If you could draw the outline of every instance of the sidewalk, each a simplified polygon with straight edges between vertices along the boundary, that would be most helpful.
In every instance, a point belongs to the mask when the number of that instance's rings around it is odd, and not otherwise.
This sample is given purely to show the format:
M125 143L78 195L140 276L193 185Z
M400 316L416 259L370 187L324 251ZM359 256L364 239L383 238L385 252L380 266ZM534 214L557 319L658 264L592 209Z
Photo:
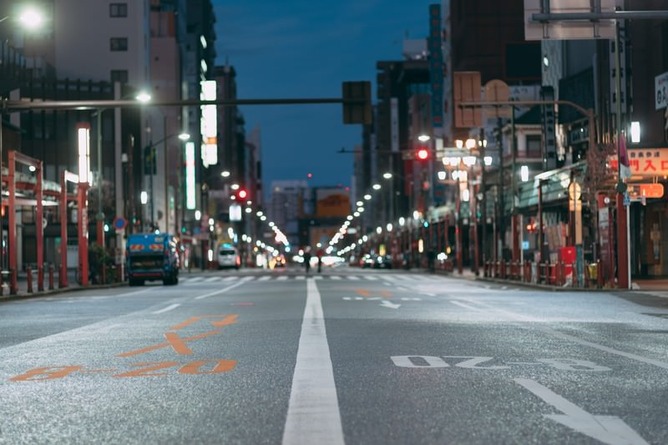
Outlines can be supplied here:
M457 278L492 282L516 285L519 286L558 291L600 292L602 291L609 292L642 292L651 293L657 296L668 298L668 277L640 279L636 279L632 280L632 289L627 289L605 288L601 289L595 288L583 288L534 283L515 280L485 277L481 273L478 277L469 269L464 269L460 275L457 270L451 272L447 272L442 270L437 270L435 274L441 274Z

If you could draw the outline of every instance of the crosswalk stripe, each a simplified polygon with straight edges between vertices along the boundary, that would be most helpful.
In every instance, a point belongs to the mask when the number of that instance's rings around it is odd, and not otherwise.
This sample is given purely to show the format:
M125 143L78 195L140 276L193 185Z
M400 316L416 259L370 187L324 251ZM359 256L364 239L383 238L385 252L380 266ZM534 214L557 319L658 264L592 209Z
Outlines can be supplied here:
M363 280L368 281L382 281L390 285L397 285L421 282L423 283L427 282L431 283L442 282L438 276L413 275L384 275L380 276L368 275L314 275L310 277L316 280L334 280L338 281L342 280L357 281ZM181 283L187 283L192 284L200 282L209 283L219 282L246 281L263 281L276 280L280 281L291 280L306 280L308 276L302 275L294 275L286 276L227 276L223 277L219 276L207 276L183 277L180 279Z

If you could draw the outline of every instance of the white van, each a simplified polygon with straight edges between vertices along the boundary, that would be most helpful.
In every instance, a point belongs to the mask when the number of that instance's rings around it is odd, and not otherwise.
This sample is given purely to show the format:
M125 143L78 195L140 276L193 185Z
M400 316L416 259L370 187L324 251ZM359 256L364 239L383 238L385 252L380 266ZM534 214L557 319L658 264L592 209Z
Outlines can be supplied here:
M234 268L238 270L241 264L241 260L236 248L225 244L221 244L218 249L218 268L221 269L230 268Z

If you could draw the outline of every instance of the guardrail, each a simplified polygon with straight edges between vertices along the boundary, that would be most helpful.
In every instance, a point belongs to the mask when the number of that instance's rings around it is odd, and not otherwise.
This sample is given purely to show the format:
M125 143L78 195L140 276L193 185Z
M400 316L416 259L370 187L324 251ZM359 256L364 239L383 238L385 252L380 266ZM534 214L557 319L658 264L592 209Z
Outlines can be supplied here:
M563 287L590 288L604 288L603 274L599 273L601 269L600 262L584 264L584 280L579 280L574 264L561 262L553 263L542 262L538 263L530 261L521 262L511 261L486 261L483 267L483 276L487 278L494 278L503 280L518 281L526 283L539 284Z

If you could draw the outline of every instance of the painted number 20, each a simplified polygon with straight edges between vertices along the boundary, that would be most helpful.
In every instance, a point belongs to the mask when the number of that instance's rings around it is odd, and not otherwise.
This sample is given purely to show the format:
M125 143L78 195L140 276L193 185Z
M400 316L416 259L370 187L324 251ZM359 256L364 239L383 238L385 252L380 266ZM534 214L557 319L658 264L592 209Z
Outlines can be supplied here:
M112 374L112 377L119 378L142 377L162 376L168 374L164 370L169 368L178 367L177 374L194 375L217 374L230 371L236 367L236 360L201 360L188 363L184 365L174 361L152 362L145 362L132 364L133 370L125 372ZM82 366L61 366L57 367L45 367L35 368L9 379L14 382L29 381L43 381L63 378L75 373L91 373L114 372L114 370L87 370Z

